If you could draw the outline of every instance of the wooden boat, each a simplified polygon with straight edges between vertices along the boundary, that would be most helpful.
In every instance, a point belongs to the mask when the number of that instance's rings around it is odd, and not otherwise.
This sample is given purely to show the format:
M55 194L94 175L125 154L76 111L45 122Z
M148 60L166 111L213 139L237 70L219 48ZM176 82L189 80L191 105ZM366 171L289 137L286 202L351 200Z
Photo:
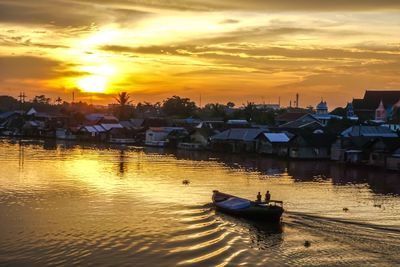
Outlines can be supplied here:
M273 222L279 222L284 211L282 201L270 200L268 203L264 202L257 202L242 198L227 194L214 190L212 198L214 204L217 210L235 216L242 217L247 219L258 220Z

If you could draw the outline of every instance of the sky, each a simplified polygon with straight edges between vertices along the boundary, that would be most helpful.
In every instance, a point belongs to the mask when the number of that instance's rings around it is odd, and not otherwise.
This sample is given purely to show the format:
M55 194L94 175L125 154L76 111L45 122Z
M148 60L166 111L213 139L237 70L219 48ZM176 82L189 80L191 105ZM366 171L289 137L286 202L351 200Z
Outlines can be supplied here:
M225 103L232 100L238 106L249 101L257 103L277 103L279 98L284 107L294 100L296 92L300 94L299 106L316 105L322 98L328 102L329 108L343 106L354 98L362 97L366 89L400 89L400 0L338 0L332 1L310 0L232 0L226 1L204 0L34 0L0 0L0 94L16 96L22 91L30 98L43 94L54 99L59 96L66 101L71 101L73 91L78 101L91 99L97 104L113 103L115 94L124 91L129 92L134 103L145 101L152 102L161 101L173 95L188 97L200 104L211 102Z

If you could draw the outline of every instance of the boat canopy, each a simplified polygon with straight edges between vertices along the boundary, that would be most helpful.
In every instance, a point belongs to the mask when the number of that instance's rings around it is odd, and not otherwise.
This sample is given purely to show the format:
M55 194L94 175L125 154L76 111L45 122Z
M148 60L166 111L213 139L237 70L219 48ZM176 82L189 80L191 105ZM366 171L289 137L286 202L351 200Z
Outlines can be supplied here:
M218 202L215 204L223 208L235 210L247 208L251 205L251 202L248 200L240 198L238 198L232 197L224 201Z

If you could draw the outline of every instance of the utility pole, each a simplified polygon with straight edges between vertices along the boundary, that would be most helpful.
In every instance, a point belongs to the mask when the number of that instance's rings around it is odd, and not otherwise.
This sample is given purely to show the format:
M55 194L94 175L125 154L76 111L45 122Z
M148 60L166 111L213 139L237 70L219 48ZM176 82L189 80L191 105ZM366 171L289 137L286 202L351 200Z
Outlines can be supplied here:
M300 94L296 93L296 108L300 107L299 106L299 95Z
M202 108L202 96L200 92L199 103L199 107Z
M24 105L26 96L24 92L20 92L19 96L18 96L20 103L20 107L22 111L24 111L24 107L23 107Z

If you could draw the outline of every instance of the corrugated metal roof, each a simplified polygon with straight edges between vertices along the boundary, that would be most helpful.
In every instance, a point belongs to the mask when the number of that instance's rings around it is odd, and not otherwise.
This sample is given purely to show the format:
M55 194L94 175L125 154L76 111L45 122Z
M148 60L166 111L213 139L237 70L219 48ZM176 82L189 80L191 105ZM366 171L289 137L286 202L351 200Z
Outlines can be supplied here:
M258 135L264 131L264 130L260 129L250 128L232 128L217 134L211 137L211 139L218 140L232 140L249 141L253 141Z
M95 125L93 126L96 131L99 132L104 132L107 130L101 126L103 125Z
M121 124L117 123L104 123L100 125L107 131L115 128L123 128L123 126Z
M263 133L266 138L272 143L284 143L289 142L290 138L284 133Z
M379 126L352 126L341 133L341 136L346 137L358 136L375 137L399 137L396 133L385 127Z
M93 133L97 132L96 128L92 126L85 126L84 129L88 132Z

